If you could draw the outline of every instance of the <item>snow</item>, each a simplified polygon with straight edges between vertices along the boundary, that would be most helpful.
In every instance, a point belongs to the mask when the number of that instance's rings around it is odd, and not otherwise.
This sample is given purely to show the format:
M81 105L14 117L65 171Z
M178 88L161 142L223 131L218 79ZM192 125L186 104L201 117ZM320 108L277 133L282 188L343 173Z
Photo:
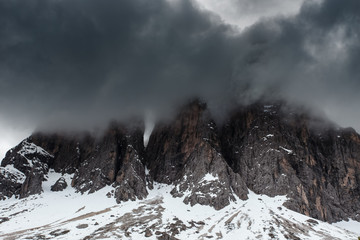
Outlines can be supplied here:
M27 166L32 167L33 167L35 162L39 160L37 159L31 159L31 155L41 155L47 157L53 158L53 155L50 154L42 148L38 146L33 143L31 143L26 140L25 140L21 142L22 147L17 153L27 160L28 163Z
M80 155L80 152L79 143L77 143L76 151L78 156Z
M208 182L215 181L219 181L218 177L216 176L211 175L213 174L208 173L206 174L205 175L202 179L201 179L199 183L206 182L204 181Z
M285 151L289 154L292 154L294 152L292 150L285 148L281 146L278 147Z
M264 137L263 138L264 141L267 141L269 137L270 138L274 136L273 134L269 134Z
M269 149L266 151L267 153L271 151L280 152L279 150L270 148L271 149Z
M351 220L345 221L344 220L339 222L333 223L333 225L347 230L358 234L360 237L360 222L356 221L349 219Z
M264 108L267 109L272 108L274 106L272 105L264 105Z
M45 156L54 157L42 148L38 146L33 143L30 143L26 140L25 140L20 144L22 144L22 148L17 153L26 158L26 155L31 154L36 154Z
M264 105L264 112L270 112L273 107L273 105Z
M88 236L92 239L156 239L155 231L168 232L171 224L175 224L178 218L187 228L174 236L179 239L219 239L221 235L223 239L250 239L270 239L272 235L277 239L286 239L285 235L292 231L294 235L302 239L357 239L358 234L349 232L338 227L348 228L342 223L330 224L316 220L315 224L307 221L313 219L287 209L283 205L287 198L283 195L272 198L265 195L259 195L249 191L249 199L244 201L237 198L226 207L218 211L211 207L197 204L192 207L183 203L184 198L174 198L170 193L175 185L160 184L155 182L152 190L148 189L149 194L146 199L117 204L114 198L109 198L105 195L115 189L110 186L104 188L92 194L80 194L70 187L73 175L67 174L63 175L50 170L47 181L43 182L43 193L23 199L9 199L0 202L0 215L10 217L9 221L2 222L0 230L0 239L33 239L39 234L52 239L82 239ZM69 185L63 192L51 192L50 188L60 177L64 177ZM217 177L207 173L201 181L218 181ZM150 238L145 238L144 233L146 228L151 228L153 234ZM55 230L59 232L66 230L70 232L63 235L53 236ZM350 223L359 230L360 223L354 221ZM87 224L87 228L77 228L82 224ZM293 229L301 229L297 231Z

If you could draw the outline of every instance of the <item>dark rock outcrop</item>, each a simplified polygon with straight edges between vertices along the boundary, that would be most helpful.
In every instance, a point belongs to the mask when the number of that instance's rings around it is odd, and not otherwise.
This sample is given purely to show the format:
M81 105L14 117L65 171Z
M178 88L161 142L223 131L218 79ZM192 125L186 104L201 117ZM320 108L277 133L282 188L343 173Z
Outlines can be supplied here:
M16 196L24 197L42 192L42 184L50 168L59 173L74 174L71 186L82 193L91 193L109 185L115 188L107 196L114 196L118 202L145 198L148 194L147 189L152 187L152 181L174 185L171 194L175 197L181 197L185 203L192 205L199 204L212 206L219 210L238 198L247 200L248 188L256 193L272 196L279 195L287 195L286 207L312 217L330 222L350 218L360 220L360 136L352 129L339 128L325 120L312 117L299 109L289 109L283 102L269 105L258 103L237 109L225 121L223 125L217 126L205 104L195 100L184 107L173 121L157 124L145 149L143 145L143 126L136 121L129 125L113 123L102 136L94 136L87 134L76 136L36 133L8 152L1 164L0 173L0 199ZM64 187L60 180L52 187L59 190Z
M3 167L10 165L12 165L14 168L27 175L27 173L32 172L38 172L47 173L49 165L54 157L54 156L49 153L42 148L32 142L31 138L23 140L20 144L8 151L4 159L2 160L1 165Z
M169 124L165 124L155 127L148 144L147 149L147 161L150 172L155 181L170 184L174 183L176 186L171 193L176 197L184 197L184 202L193 205L198 203L204 205L208 205L212 206L216 209L221 209L229 204L232 199L234 202L236 196L242 199L247 199L247 188L240 176L234 172L228 165L221 153L220 142L217 133L216 126L210 115L205 104L195 101L184 108L177 117L175 121Z
M18 170L12 167L0 167L0 200L4 200L7 198L11 198L13 195L18 196L20 195L20 191L22 184L26 178L24 174Z
M286 109L284 104L265 105L261 104L256 104L237 111L222 129L222 146L225 157L234 171L240 174L249 188L255 192L271 196L280 195L288 195L289 201L285 204L289 208L315 218L331 222L351 217L360 221L360 137L354 130L338 128L325 120L313 118L308 115Z
M37 171L36 170L28 173L26 178L24 182L21 187L20 194L20 198L28 197L28 196L36 194L40 194L43 190L42 187L42 183L45 179L44 178L44 173L39 171Z
M42 192L42 181L45 180L45 175L48 171L49 167L49 163L53 160L53 156L40 147L31 142L30 139L26 139L17 146L13 148L7 152L6 156L1 163L1 166L7 168L11 167L12 168L26 176L24 181L21 182L20 190L18 187L19 180L16 184L10 184L3 188L6 188L5 192L7 192L7 197L14 195L16 196L18 195L22 198L34 194L38 194ZM17 190L10 190L14 188Z
M2 192L1 198L10 197L13 195L23 197L42 192L42 182L46 180L45 176L50 168L56 170L54 172L74 174L72 182L72 187L83 193L87 192L92 193L108 185L114 184L117 202L147 197L145 169L143 162L144 146L141 125L136 122L131 124L130 128L114 122L105 133L101 137L84 134L78 136L36 133L8 152L2 163L3 169L6 166L11 166L25 176L21 183L11 180L9 172L5 175L5 170L1 170L4 176L0 178L0 189ZM56 183L53 189L58 189Z
M80 161L80 164L76 170L72 183L72 187L83 193L89 191L90 194L100 189L107 185L110 185L115 179L117 164L120 154L119 150L123 145L121 132L118 128L114 126L107 131L102 138L94 139L86 144L80 144L79 149L83 154Z
M96 139L90 144L78 147L84 152L80 165L75 174L71 185L81 192L89 191L91 193L100 189L107 185L113 184L115 188L115 196L118 202L130 200L141 199L147 196L145 173L145 169L143 163L143 138L142 136L143 130L137 127L126 128L120 125L113 124L101 139Z
M128 145L126 149L125 154L122 160L122 165L116 176L116 180L114 184L115 188L115 197L118 203L122 201L134 200L138 199L142 199L146 197L148 193L146 187L147 184L146 179L145 167L142 158L137 151L132 145Z
M38 132L30 136L29 140L36 145L40 146L53 156L54 156L49 163L49 164L56 172L72 174L77 170L81 162L82 155L86 153L80 150L80 145L86 145L94 139L88 134L82 133L77 135L73 135L67 134L68 135L54 134L42 133Z
M66 186L68 186L66 181L64 177L60 177L55 183L55 184L51 186L51 191L56 191L54 192L62 191L68 187Z

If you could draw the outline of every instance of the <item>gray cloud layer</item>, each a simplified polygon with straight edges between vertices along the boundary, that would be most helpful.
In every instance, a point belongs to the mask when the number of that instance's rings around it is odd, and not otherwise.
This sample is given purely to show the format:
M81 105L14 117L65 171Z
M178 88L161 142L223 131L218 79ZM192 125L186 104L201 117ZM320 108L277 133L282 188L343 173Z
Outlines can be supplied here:
M278 15L293 15L297 13L302 4L303 0L253 0L228 0L224 1L214 0L197 0L201 6L220 15L225 21L235 25L239 26L240 29L245 28L253 24L257 21L262 18L271 17ZM312 0L315 1L320 1L318 0Z
M212 13L200 10L191 0L174 1L158 0L111 0L100 2L96 0L31 0L27 1L13 0L0 0L0 111L3 118L14 120L14 124L23 124L27 121L59 127L70 125L77 127L87 127L103 123L113 118L119 118L151 108L163 112L174 104L193 96L199 96L210 102L216 109L230 102L247 103L264 97L281 98L314 106L323 109L329 116L343 125L351 125L360 130L359 116L360 61L360 2L356 0L326 0L322 4L305 2L297 16L262 19L240 33Z

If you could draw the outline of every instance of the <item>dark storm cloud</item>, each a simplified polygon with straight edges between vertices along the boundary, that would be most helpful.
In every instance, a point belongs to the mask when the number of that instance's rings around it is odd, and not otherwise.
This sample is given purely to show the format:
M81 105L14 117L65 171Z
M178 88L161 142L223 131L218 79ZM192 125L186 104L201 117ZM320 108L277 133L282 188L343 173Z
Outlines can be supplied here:
M223 104L235 100L240 103L247 103L263 97L286 98L292 101L316 105L331 112L335 118L345 124L353 124L358 114L354 114L359 98L357 92L360 88L358 63L360 59L359 30L360 7L358 0L339 1L328 0L320 4L306 2L297 16L264 19L238 34L213 14L199 10L191 0L176 1L154 0L110 0L101 2L94 0L40 0L18 1L0 0L0 102L1 114L20 121L49 122L56 125L68 124L84 127L143 111L150 107L163 112L173 104L193 96L200 96L218 108ZM339 119L347 114L349 118Z
M360 87L359 49L360 23L360 1L344 1L328 0L320 4L305 2L299 14L293 17L269 19L255 24L241 35L242 46L248 50L243 51L238 59L235 81L239 93L246 93L246 99L254 100L264 95L287 99L299 103L303 103L321 109L330 117L345 126L353 126L360 130L359 120L360 112L357 107L360 103L359 91Z
M47 111L50 115L76 118L85 114L86 118L113 117L139 107L155 106L199 93L206 93L223 87L222 81L229 77L233 59L231 29L209 14L200 12L189 0L171 4L163 0L146 1L142 0L121 1L113 0L102 2L91 0L49 0L31 0L29 1L1 1L0 12L1 35L0 40L0 67L2 108L12 111L43 115Z

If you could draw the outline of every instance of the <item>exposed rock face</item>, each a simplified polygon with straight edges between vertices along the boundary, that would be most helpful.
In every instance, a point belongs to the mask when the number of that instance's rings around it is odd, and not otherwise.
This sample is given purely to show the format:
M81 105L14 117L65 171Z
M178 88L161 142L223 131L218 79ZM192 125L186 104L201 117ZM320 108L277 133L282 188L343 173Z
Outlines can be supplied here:
M46 173L48 170L48 166L51 162L54 156L50 154L42 148L33 143L30 139L25 139L27 140L22 141L19 145L7 152L6 156L1 163L1 166L5 166L12 165L16 169L26 174L29 172L33 172Z
M26 139L17 146L9 151L4 159L1 163L2 167L11 168L15 169L19 175L27 176L23 180L19 181L19 179L12 183L5 187L7 194L2 196L3 197L7 196L8 197L19 194L20 197L26 197L33 194L38 194L42 192L42 181L45 180L44 176L48 171L49 165L53 158L53 156L40 147L31 142L29 139ZM12 192L10 189L14 189L15 187L17 190ZM21 184L18 190L19 185L17 184Z
M4 199L12 197L14 195L20 195L20 192L21 186L24 181L26 177L23 173L16 169L12 166L8 166L6 167L0 167L0 200L4 200Z
M115 188L115 196L118 202L130 200L142 199L147 196L146 184L147 186L145 168L142 158L139 154L137 150L132 145L128 145L126 149L125 154L122 160L122 165L116 176L116 180L114 184Z
M191 205L199 204L212 206L219 210L238 198L247 200L248 190L271 196L280 195L287 195L289 199L286 207L315 218L331 222L351 217L360 221L360 137L353 129L341 129L326 123L326 121L312 118L302 112L285 109L285 104L256 104L236 110L222 126L216 126L205 104L195 101L183 108L173 122L157 124L150 138L146 150L143 145L143 127L136 123L130 125L112 124L102 136L95 137L88 134L81 136L67 136L55 134L35 134L30 137L8 152L1 164L0 173L0 199L13 196L25 197L42 191L42 183L51 168L56 172L73 174L72 187L82 193L91 193L111 184L115 188L109 195L113 195L118 202L145 198L148 194L147 187L151 188L153 181L175 185L171 193L175 197L182 197L184 202ZM64 188L61 179L53 187L54 191Z
M55 182L55 184L51 186L51 191L56 191L54 192L61 191L62 191L67 188L68 185L67 184L65 178L61 177Z
M145 175L145 168L142 162L142 157L144 150L142 134L143 131L138 128L126 128L119 125L112 125L101 139L96 139L89 144L83 146L79 146L81 152L85 152L82 156L81 163L77 171L72 182L72 186L82 192L88 191L91 193L100 189L107 185L113 184L115 187L115 195L117 202L130 200L141 199L147 195Z
M5 158L2 162L0 185L1 197L10 197L13 195L24 197L42 192L42 185L49 168L61 173L73 173L72 187L83 193L87 192L91 193L100 189L107 185L115 184L115 196L118 202L130 200L141 199L147 196L146 182L145 168L143 162L144 147L143 142L142 130L137 123L126 128L119 124L113 123L102 137L94 137L90 135L74 136L69 136L54 134L46 134L36 133L8 152ZM60 191L64 189L66 182L60 179L52 188L53 191ZM11 167L23 175L21 182L6 169Z
M287 207L312 217L331 222L350 217L360 220L360 137L353 129L341 129L330 125L323 121L312 119L305 115L282 110L281 104L275 105L263 105L259 104L237 111L222 129L222 143L224 155L234 171L240 174L250 189L257 193L266 194L270 196L287 194L290 199L287 203Z
M80 164L81 160L81 154L85 154L80 151L79 144L85 145L92 141L92 137L85 134L80 136L76 136L55 134L49 134L35 133L28 139L36 145L41 147L51 154L54 158L50 162L50 166L57 172L73 174L78 168Z
M122 144L121 140L120 131L115 127L111 127L104 135L102 138L94 140L87 144L80 144L79 149L82 154L81 161L72 181L72 186L83 193L87 191L91 193L100 189L107 185L111 184L114 180L117 166L117 161L119 157L119 149L121 149L117 146Z
M36 170L35 171L31 171L28 173L26 178L24 182L21 187L20 194L20 198L28 197L28 196L36 194L40 194L42 191L42 181L44 181L44 173Z
M229 204L231 200L235 200L234 194L242 199L247 199L247 188L240 176L231 170L221 153L220 143L217 133L216 126L204 104L195 101L184 108L173 123L159 126L155 128L150 138L147 149L147 160L150 173L156 181L169 184L174 183L176 186L172 192L173 196L180 197L185 196L184 202L193 205L198 203L204 205L209 205L215 207L215 209L220 209Z

